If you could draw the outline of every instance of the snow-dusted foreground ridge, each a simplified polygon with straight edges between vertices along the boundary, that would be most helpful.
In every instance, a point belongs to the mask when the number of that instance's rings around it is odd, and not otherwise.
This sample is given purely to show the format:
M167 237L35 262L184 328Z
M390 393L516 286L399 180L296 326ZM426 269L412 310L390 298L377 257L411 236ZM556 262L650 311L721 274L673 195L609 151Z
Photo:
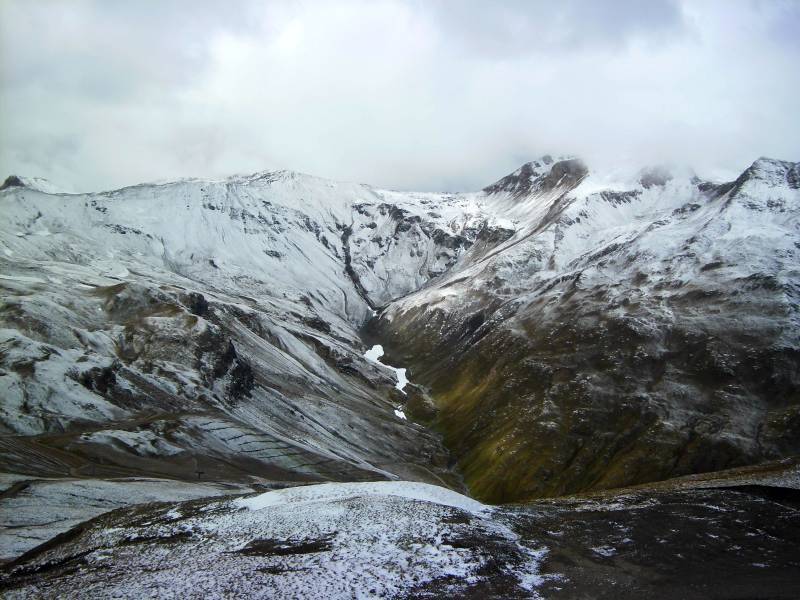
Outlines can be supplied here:
M677 481L660 489L628 490L621 494L506 507L489 507L445 488L413 482L328 483L229 498L152 504L108 513L70 531L55 544L45 545L8 565L0 578L4 598L140 598L144 597L351 598L620 598L795 597L798 591L796 543L800 522L796 514L798 465L785 463L760 471L727 473L715 479Z
M492 518L490 509L462 495L440 487L410 482L380 482L376 483L327 484L281 490L234 500L211 500L171 506L163 505L103 520L103 528L91 528L60 551L40 558L51 563L66 559L80 546L81 562L91 571L103 571L103 576L92 583L67 578L53 583L25 586L9 593L9 597L39 593L46 596L138 598L169 595L188 599L227 596L262 598L348 598L395 597L435 585L443 592L475 586L491 579L520 594L531 595L542 580L537 565L545 550L525 547L510 527Z

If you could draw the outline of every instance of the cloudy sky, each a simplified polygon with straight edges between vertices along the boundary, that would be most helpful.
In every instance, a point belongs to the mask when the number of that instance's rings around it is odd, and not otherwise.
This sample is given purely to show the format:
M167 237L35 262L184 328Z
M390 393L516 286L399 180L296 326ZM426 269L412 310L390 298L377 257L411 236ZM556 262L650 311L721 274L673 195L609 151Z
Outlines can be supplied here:
M43 177L74 191L106 189L139 182L190 176L215 176L283 168L399 189L459 190L478 189L542 153L580 155L594 166L629 162L689 164L705 176L735 174L761 155L800 161L800 1L762 0L614 0L513 1L357 0L291 2L183 0L0 0L0 172Z

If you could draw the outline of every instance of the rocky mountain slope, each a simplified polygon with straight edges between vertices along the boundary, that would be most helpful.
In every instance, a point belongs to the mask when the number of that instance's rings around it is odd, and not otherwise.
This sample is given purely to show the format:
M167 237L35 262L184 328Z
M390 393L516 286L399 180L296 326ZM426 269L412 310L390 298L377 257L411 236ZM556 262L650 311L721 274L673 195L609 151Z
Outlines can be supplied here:
M187 502L224 520L212 527L239 527L233 501L194 499L328 482L391 482L405 499L386 501L382 491L351 507L336 494L319 499L325 514L364 514L387 526L401 515L418 514L427 525L386 541L392 548L427 543L452 534L450 508L420 508L416 482L445 486L492 504L612 488L787 457L800 451L799 343L800 164L760 159L730 184L709 183L681 170L651 169L621 174L592 172L578 159L541 157L479 192L460 194L394 192L285 172L141 185L97 194L61 194L47 182L10 176L0 190L0 471L6 472L0 503L3 560L66 551L77 533L117 526L114 515L150 514L152 501ZM419 586L386 587L387 595L440 592L460 577L501 597L535 594L533 582L556 592L557 580L538 577L538 538L529 519L488 518L481 512L472 547L507 557L508 569L463 552L435 564L409 563ZM407 385L366 350L381 343L386 363L406 369ZM238 546L218 550L241 567ZM319 528L355 527L348 516ZM364 561L348 550L340 564ZM289 532L257 534L275 541ZM171 521L155 511L152 524Z
M391 359L408 366L413 380L430 387L439 416L429 414L457 458L471 491L482 500L497 502L615 487L778 458L800 451L800 165L761 158L733 182L716 186L690 175L656 170L641 171L635 181L611 182L575 161L528 165L486 189L486 205L500 207L515 225L505 240L473 245L443 276L387 306L369 328L385 342Z
M484 224L471 197L385 192L365 186L332 182L287 171L226 179L137 186L106 193L83 195L55 194L40 181L9 177L0 194L4 218L0 224L0 283L4 300L0 309L1 469L23 477L15 486L77 476L113 481L127 490L130 478L267 486L326 481L415 479L460 487L438 435L402 417L394 372L363 357L366 349L358 331L379 303L411 291L452 264Z

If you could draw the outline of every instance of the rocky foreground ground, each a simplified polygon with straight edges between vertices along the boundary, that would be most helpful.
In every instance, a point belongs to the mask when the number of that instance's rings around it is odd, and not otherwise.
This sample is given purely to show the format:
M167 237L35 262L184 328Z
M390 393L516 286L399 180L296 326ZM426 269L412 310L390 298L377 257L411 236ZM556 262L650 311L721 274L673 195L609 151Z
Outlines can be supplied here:
M264 492L176 502L157 502L113 510L80 524L5 565L0 585L7 598L163 597L346 598L390 597L395 598L795 598L800 592L798 542L800 538L800 464L788 462L594 495L515 505L488 506L445 488L413 482L329 483Z

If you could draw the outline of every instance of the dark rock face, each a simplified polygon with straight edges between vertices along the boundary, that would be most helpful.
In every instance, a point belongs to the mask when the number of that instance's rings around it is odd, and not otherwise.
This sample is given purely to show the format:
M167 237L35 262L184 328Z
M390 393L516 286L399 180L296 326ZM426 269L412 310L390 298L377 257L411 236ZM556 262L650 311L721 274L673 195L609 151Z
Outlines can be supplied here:
M14 175L9 175L5 180L1 186L0 184L0 191L8 188L15 187L20 187L25 186L23 182L18 176Z
M190 292L184 301L187 307L191 313L197 316L202 317L207 314L209 306L205 296L196 292Z
M543 177L537 184L533 191L538 191L543 192L550 191L560 186L572 189L588 174L588 170L585 164L581 161L577 159L570 159L557 162L553 164L548 174Z
M568 159L554 162L548 155L541 160L526 163L519 169L482 190L488 194L506 193L516 198L539 192L550 192L558 186L568 189L574 188L588 173L586 165L578 159Z
M536 169L542 165L533 162L523 164L517 171L502 178L493 184L484 188L484 192L491 194L506 192L515 195L522 195L529 192L531 187L531 181L540 173Z
M89 390L104 395L116 384L116 378L113 366L100 368L96 367L92 368L82 373L78 377L78 381Z

